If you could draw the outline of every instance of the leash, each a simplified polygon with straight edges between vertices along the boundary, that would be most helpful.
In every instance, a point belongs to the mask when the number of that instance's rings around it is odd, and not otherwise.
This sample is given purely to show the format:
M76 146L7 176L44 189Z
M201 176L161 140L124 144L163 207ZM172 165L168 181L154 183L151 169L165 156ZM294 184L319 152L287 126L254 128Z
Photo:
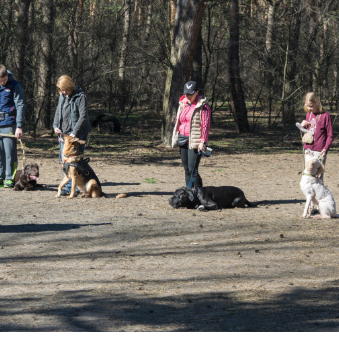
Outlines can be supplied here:
M26 167L25 166L25 149L24 145L21 140L20 138L18 139L17 139L20 143L23 153L23 158L22 162L23 162L22 168ZM16 138L15 135L10 134L6 134L0 133L0 136L9 137Z
M197 155L192 173L189 181L188 188L192 188L193 183L193 179L194 173L196 168L197 160L201 158L202 154L203 155L207 157L210 157L212 154L212 148L208 147L206 147L206 149L207 153L202 150L197 153Z

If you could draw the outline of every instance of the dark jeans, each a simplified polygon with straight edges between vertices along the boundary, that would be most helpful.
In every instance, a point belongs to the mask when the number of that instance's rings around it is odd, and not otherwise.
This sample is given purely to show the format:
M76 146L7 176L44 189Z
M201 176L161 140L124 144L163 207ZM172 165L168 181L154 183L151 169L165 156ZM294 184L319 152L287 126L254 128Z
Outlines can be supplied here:
M62 163L62 154L64 146L64 143L59 141L59 163ZM63 190L70 192L71 191L72 181L71 179L64 187ZM85 148L85 144L81 144L79 148L80 153L84 153ZM88 136L87 134L85 135L77 137L81 140L86 141ZM76 186L76 192L79 192L78 188Z
M196 149L189 149L188 143L184 146L180 147L180 154L183 166L185 170L185 178L186 186L188 186L193 169L195 164L197 164L196 165L193 176L193 182L192 187L202 187L203 185L202 180L198 172L199 163L200 163L201 156L198 156L198 150Z

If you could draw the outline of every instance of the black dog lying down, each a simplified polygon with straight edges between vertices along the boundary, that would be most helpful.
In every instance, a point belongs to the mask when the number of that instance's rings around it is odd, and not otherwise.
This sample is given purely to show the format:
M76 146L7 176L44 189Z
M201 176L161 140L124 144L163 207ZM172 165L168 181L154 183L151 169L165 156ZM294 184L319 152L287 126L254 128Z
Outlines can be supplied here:
M245 197L244 192L239 188L231 186L222 186L220 187L208 186L206 187L200 187L192 189L187 187L183 187L176 190L173 197L169 199L169 204L174 208L184 207L189 208L195 208L200 211L205 210L215 210L223 208L230 208L239 207L244 208L246 204L250 207L254 207L262 203L262 201L254 203L249 202Z

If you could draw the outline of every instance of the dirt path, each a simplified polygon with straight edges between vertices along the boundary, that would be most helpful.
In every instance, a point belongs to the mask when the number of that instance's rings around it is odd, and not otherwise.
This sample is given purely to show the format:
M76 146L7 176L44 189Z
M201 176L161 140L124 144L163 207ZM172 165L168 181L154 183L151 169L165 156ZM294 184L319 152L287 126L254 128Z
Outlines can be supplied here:
M1 188L0 247L0 331L339 331L339 283L338 260L339 255L338 220L300 220L304 205L304 197L299 186L301 165L300 154L238 155L216 155L203 160L200 169L205 185L232 185L241 187L250 201L269 199L268 203L256 208L201 212L183 209L173 210L167 202L173 191L184 184L183 173L178 157L169 156L146 162L138 155L132 154L122 160L111 157L91 160L91 165L99 175L106 193L130 192L131 196L126 199L55 199L56 189L61 179L57 158L29 157L28 162L38 162L41 173L40 181L49 187L36 192L15 192ZM339 202L336 165L339 161L339 155L334 153L329 155L324 182ZM152 184L144 180L154 178L156 182Z

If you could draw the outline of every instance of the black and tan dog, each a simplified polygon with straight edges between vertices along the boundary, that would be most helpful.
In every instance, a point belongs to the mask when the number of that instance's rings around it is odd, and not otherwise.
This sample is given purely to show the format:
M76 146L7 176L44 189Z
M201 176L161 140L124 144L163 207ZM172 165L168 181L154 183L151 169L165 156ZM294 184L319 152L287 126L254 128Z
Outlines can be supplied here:
M246 199L243 191L237 187L229 186L213 187L215 186L208 186L206 187L198 187L193 189L186 187L179 188L174 193L173 197L169 199L169 204L174 208L184 207L189 208L195 208L200 211L205 210L215 210L223 208L232 208L237 207L244 208L245 206L254 207L263 202L263 201L252 203Z
M62 135L64 144L63 153L63 166L62 168L65 176L58 188L58 192L56 197L60 197L62 189L71 179L72 181L71 194L66 198L70 199L74 197L76 186L78 186L84 198L113 197L102 192L102 190L100 182L92 168L88 165L89 159L83 159L83 155L79 153L79 146L86 142L63 134ZM127 197L127 193L114 195L117 198L123 198Z

